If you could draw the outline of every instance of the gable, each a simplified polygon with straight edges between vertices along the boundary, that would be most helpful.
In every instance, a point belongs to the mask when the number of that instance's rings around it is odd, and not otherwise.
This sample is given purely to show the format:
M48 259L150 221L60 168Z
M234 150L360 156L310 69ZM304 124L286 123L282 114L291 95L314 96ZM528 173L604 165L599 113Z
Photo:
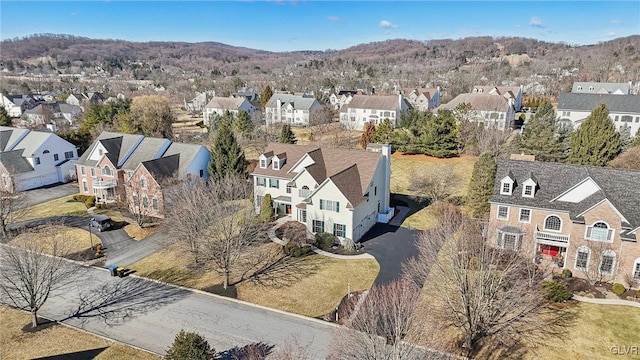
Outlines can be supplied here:
M597 183L590 177L588 177L578 184L565 192L552 201L557 201L575 203L579 203L586 199L590 196L601 190Z
M95 143L96 145L92 150L88 158L88 160L98 161L108 152L105 146L104 146L99 141Z
M307 152L289 171L289 173L299 173L309 166L315 164L315 162Z

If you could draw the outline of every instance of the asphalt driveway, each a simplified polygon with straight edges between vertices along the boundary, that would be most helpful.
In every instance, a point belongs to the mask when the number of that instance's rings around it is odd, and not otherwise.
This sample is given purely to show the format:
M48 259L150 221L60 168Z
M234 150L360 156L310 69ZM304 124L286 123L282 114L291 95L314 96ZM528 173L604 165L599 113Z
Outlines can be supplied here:
M77 183L71 183L63 184L59 183L57 184L51 185L36 189L23 191L24 200L22 204L20 204L20 208L28 207L66 196L76 194L79 192Z
M415 237L419 234L419 230L411 229L387 224L377 223L360 241L364 247L367 253L372 254L380 266L380 271L374 282L377 285L382 285L400 278L402 270L402 264L408 259L417 255L416 249L414 243Z

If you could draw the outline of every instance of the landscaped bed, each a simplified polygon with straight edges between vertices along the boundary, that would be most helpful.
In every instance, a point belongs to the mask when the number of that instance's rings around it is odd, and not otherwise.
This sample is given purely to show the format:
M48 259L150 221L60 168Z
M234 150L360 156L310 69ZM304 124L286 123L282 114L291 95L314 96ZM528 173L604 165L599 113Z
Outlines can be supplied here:
M624 293L618 295L613 290L613 284L609 283L600 283L592 284L588 281L584 279L575 277L564 279L568 289L573 293L580 296L592 298L603 299L609 298L610 299L618 299L632 301L640 301L638 290L626 289Z

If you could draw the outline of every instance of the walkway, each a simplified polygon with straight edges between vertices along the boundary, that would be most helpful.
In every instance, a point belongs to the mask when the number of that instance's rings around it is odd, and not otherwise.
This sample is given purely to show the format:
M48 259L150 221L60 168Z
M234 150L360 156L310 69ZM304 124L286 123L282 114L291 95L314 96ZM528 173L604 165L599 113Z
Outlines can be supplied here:
M583 297L574 294L572 298L578 301L583 302L595 304L607 305L630 306L640 308L640 302L637 302L619 299L603 299Z

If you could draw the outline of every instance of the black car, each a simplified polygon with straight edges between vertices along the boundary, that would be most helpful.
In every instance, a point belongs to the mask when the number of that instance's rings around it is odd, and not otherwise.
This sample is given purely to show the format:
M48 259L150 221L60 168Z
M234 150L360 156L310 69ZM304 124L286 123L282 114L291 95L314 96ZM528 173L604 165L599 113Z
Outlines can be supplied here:
M89 227L91 227L95 228L100 232L108 230L112 228L113 224L113 223L110 217L103 215L95 215L90 221L89 223Z

